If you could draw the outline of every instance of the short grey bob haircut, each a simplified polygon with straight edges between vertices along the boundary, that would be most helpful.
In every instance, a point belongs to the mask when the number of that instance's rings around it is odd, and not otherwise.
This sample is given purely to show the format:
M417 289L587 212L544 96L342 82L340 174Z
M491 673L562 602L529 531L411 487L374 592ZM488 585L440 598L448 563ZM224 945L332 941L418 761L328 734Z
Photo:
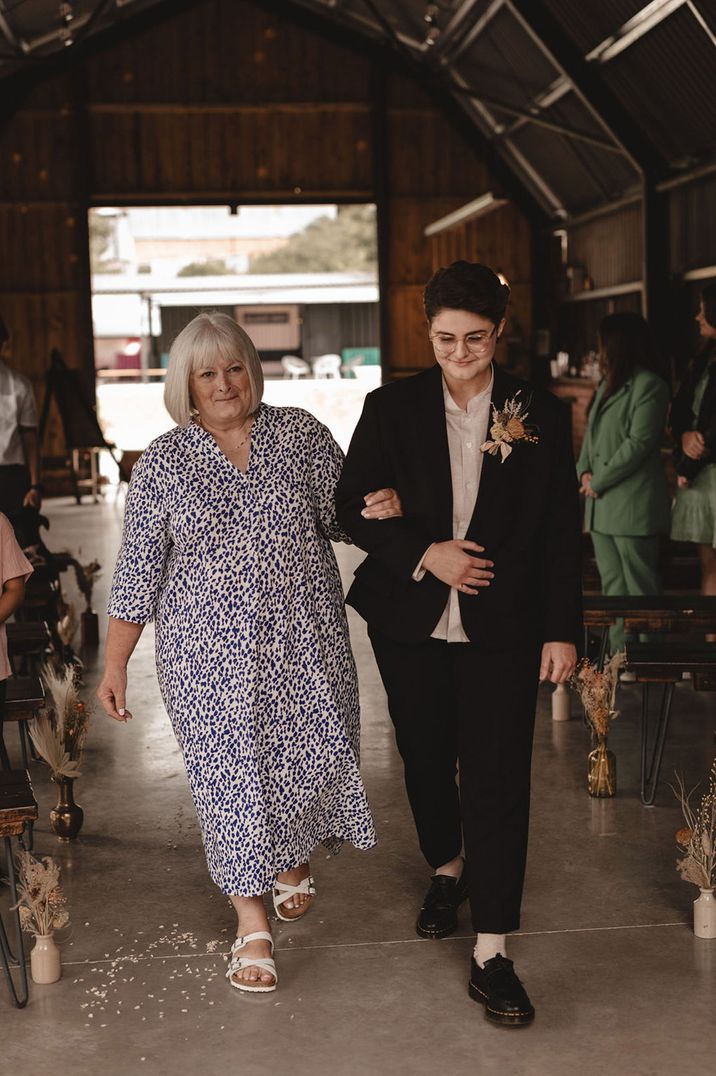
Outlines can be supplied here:
M196 412L191 399L190 388L190 376L193 371L212 365L218 361L229 362L240 360L246 367L251 389L250 411L251 415L258 409L263 395L264 382L261 362L255 347L247 333L227 314L213 312L200 314L187 324L174 340L169 353L169 362L165 381L164 400L167 411L178 426L187 426Z

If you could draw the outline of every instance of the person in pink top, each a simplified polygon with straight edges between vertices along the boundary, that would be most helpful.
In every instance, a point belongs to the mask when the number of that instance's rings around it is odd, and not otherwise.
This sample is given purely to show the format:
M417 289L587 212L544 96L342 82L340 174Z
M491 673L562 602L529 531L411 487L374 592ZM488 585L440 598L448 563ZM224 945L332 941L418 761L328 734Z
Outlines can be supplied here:
M30 563L24 555L17 541L12 527L6 516L0 513L0 721L3 714L7 678L12 674L8 656L5 623L22 603L24 595L25 582L32 573L33 569ZM3 742L0 736L0 747Z

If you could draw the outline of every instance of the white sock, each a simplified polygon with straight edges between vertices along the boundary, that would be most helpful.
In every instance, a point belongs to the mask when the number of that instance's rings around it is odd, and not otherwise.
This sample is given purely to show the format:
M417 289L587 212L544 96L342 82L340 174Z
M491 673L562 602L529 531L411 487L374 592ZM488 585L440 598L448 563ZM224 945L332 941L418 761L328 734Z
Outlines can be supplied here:
M476 940L476 944L474 950L474 958L479 966L483 967L486 961L491 959L500 954L506 957L507 953L506 948L506 935L502 934L478 933Z

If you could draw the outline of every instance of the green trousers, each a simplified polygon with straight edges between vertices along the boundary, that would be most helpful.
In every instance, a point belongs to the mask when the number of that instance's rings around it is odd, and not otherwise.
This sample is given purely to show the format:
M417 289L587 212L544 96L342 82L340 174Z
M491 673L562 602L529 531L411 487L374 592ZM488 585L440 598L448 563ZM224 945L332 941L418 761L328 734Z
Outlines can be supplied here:
M659 547L659 535L643 536L614 536L592 532L591 535L604 596L644 596L661 594L661 587L658 569ZM612 654L623 649L625 638L623 622L620 618L610 630L610 647Z

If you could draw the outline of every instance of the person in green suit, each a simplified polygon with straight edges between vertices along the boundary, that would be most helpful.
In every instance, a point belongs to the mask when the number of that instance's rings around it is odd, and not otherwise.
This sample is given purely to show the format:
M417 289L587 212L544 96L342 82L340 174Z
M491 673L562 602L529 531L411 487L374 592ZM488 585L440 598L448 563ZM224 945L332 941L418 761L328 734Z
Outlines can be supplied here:
M648 325L640 315L633 313L615 313L603 318L599 328L600 363L603 376L591 407L586 434L576 468L586 500L585 527L591 534L604 595L651 595L660 593L661 588L658 568L659 536L670 531L670 500L660 453L670 400L670 389L660 369L660 362ZM623 623L618 621L609 632L612 654L623 649L625 639Z

